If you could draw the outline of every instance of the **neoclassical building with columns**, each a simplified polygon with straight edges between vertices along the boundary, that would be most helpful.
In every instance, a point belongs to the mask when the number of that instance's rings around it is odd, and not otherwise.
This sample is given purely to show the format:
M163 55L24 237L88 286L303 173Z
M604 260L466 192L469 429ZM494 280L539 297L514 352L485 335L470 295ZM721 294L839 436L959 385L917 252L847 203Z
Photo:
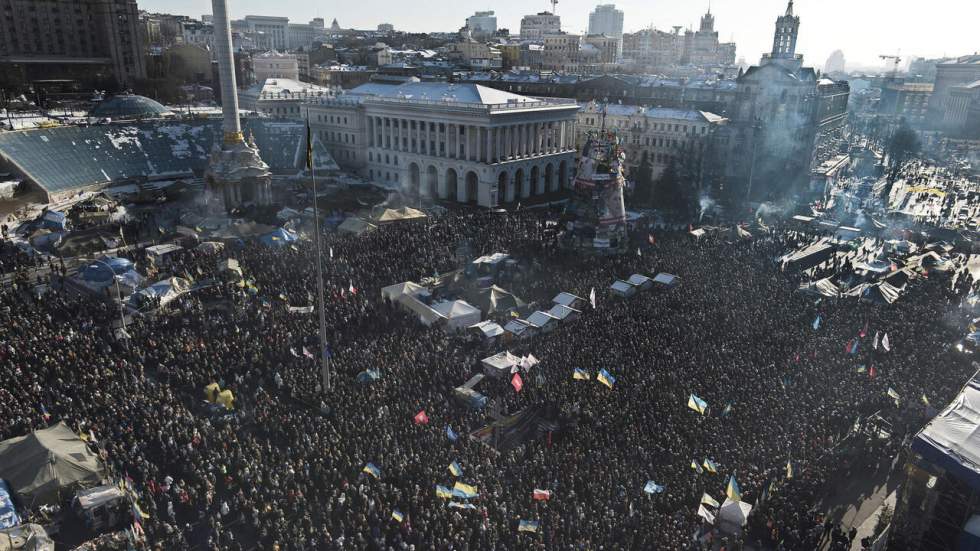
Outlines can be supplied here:
M555 191L570 185L575 154L575 126L578 107L574 100L522 96L477 85L417 82L390 84L370 82L334 98L324 98L306 105L312 129L342 168L377 182L399 185L410 194L489 207L506 207L527 198Z

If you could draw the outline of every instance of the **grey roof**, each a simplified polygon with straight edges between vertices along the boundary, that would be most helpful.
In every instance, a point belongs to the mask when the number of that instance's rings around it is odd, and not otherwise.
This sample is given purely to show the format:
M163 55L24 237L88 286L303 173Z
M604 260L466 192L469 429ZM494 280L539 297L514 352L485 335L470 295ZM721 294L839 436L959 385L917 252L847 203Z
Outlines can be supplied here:
M392 98L397 98L493 105L511 102L526 103L538 103L538 99L502 91L472 83L408 82L396 85L369 82L352 89L348 94L365 95Z
M221 137L221 120L207 120L193 122L157 121L85 127L70 126L0 133L0 158L10 163L47 191L57 193L95 185L126 182L138 178L162 178L204 173L215 137ZM305 156L305 128L302 123L248 119L243 124L245 136L254 135L262 158L274 173L295 174L304 168ZM331 170L337 168L332 158L318 139L314 138L314 153L318 168Z
M104 100L95 105L89 112L89 117L96 118L108 118L129 120L143 118L159 118L173 113L161 104L149 98L143 96L126 94L114 96Z
M724 117L709 112L669 108L654 107L650 108L638 106L617 104L610 104L605 106L597 105L596 112L600 112L604 109L607 115L620 116L630 116L639 115L654 119L665 119L682 120L702 122L714 122L724 120ZM582 109L588 107L588 103L579 108Z

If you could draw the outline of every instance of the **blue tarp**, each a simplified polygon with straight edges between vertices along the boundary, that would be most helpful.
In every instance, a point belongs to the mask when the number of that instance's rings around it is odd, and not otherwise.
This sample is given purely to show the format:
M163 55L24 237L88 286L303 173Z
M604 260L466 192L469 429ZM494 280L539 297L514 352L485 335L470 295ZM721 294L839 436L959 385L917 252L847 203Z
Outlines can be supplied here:
M270 246L282 246L295 241L297 238L295 234L282 228L277 228L277 229L260 237L260 241L264 244Z
M976 490L980 490L980 371L973 377L954 400L916 435L912 442L911 448L928 462L932 463Z
M135 267L134 263L127 259L119 257L103 257L85 267L80 274L83 280L91 282L98 281L102 282L110 280L115 275L121 275L127 272L132 271Z
M41 218L41 227L54 231L62 231L66 230L66 215L60 211L48 210Z
M0 480L0 529L5 529L20 525L20 520L13 505L12 498L9 488L4 480Z

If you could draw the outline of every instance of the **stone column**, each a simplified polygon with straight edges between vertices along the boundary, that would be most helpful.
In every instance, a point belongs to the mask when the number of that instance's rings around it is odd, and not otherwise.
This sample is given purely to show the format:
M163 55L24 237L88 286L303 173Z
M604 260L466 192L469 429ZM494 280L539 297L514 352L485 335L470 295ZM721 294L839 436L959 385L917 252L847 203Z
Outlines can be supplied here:
M240 122L234 59L232 48L231 28L228 16L226 0L212 0L213 14L213 31L220 78L223 119L222 127L225 144L236 144L243 141Z

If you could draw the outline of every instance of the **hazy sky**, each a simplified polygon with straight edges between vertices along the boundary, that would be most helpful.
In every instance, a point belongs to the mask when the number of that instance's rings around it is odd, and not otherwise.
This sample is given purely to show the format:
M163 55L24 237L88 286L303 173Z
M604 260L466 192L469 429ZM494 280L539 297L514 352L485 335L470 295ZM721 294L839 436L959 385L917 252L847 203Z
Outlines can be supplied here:
M980 39L976 30L980 15L980 0L797 0L795 11L802 18L798 53L804 53L807 63L821 69L829 54L836 49L843 49L848 63L881 64L878 55L900 52L902 56L938 57L944 55L962 55L980 51ZM375 28L378 23L390 22L400 31L448 31L458 29L475 10L494 9L500 26L517 33L522 15L551 9L548 0L309 0L228 0L232 17L239 18L247 14L285 16L296 22L305 22L316 16L324 17L328 25L335 16L343 28ZM696 27L707 6L708 0L560 0L557 9L564 31L581 32L587 28L588 14L598 3L614 3L625 12L625 30L629 32L650 26L665 30L675 25ZM761 53L770 49L775 18L784 12L787 0L710 0L721 40L734 39L738 46L738 55L753 64ZM137 0L141 9L187 15L197 18L212 11L210 0Z

